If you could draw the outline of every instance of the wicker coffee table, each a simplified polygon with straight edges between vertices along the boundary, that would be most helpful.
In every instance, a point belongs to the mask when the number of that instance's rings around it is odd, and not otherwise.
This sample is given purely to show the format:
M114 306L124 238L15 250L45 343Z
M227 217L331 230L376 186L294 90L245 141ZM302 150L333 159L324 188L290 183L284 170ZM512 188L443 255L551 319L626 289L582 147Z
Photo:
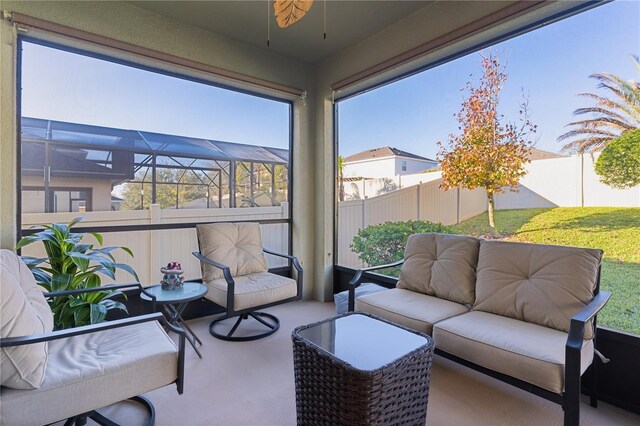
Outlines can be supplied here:
M406 424L425 425L430 375L434 344L431 337L367 314L359 313L349 313L313 324L296 328L292 333L296 392L297 420L299 425L339 425Z

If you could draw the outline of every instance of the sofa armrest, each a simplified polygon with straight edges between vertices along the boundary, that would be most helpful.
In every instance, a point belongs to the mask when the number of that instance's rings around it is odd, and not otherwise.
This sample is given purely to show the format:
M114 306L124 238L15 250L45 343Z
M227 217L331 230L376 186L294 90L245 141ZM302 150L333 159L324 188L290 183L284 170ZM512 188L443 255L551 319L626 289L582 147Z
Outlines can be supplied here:
M569 332L566 345L567 350L575 350L579 351L582 349L584 334L584 330L586 323L594 317L607 303L611 295L611 293L607 291L600 291L587 306L572 317L570 324Z
M600 291L591 302L575 315L571 319L568 336L565 349L565 361L564 382L565 386L564 395L565 424L579 424L579 408L580 400L581 352L583 344L584 330L586 323L593 318L605 306L612 293L605 291Z
M376 270L399 266L404 263L404 259L388 264L380 265L364 268L358 269L352 280L348 284L349 298L348 307L348 311L351 312L355 309L355 289L360 286L363 277L365 273Z

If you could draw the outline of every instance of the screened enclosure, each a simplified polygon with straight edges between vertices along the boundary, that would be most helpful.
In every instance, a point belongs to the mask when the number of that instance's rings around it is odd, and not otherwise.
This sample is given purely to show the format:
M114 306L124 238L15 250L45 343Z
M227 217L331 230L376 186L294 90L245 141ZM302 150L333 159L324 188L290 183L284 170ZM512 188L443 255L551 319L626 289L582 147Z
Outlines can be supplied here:
M128 210L146 209L152 204L158 204L163 208L185 209L190 208L258 207L277 206L287 200L289 150L283 149L140 131L23 117L21 122L22 196L22 209L23 213Z

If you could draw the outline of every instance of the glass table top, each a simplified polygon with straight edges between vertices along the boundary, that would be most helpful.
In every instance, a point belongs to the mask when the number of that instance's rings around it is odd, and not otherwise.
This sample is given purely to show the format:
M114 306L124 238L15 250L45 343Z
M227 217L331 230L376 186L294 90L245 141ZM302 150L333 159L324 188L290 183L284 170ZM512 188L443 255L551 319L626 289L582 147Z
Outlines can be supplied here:
M374 370L392 362L412 351L428 343L428 339L395 326L360 314L354 314L328 321L299 331L298 335L320 347L337 358L360 370Z
M184 282L182 288L174 290L163 290L160 285L145 288L145 291L155 296L157 303L176 303L189 301L197 299L205 295L209 288L204 284L193 282ZM150 297L141 292L140 297L145 300L150 301Z

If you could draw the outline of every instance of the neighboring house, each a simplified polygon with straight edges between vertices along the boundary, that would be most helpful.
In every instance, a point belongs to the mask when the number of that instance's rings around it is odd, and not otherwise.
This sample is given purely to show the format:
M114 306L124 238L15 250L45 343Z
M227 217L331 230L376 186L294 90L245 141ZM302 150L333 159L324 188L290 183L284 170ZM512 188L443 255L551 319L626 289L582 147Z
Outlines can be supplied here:
M435 167L439 164L437 161L391 147L380 147L355 154L348 157L344 158L344 177L383 178L391 178L401 175L415 174Z
M528 159L531 161L547 159L559 158L563 158L568 156L562 154L546 151L535 148L531 148Z

